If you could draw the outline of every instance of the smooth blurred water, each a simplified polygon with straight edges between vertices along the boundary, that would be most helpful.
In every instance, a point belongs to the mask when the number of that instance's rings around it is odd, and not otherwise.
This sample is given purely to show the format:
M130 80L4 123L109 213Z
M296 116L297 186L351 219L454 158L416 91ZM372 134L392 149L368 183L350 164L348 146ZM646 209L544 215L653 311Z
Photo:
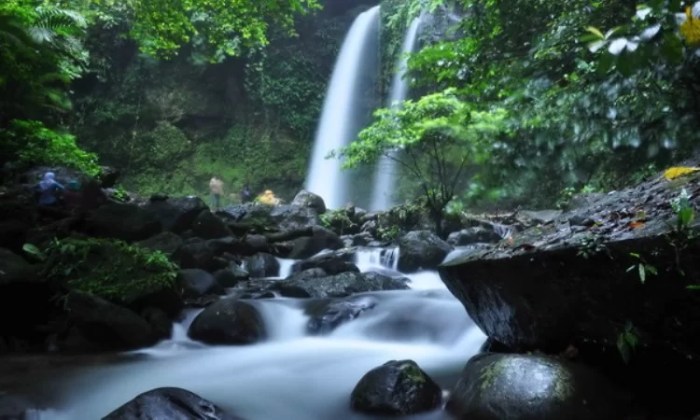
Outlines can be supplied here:
M387 106L396 108L400 107L402 101L406 100L409 89L408 70L408 54L413 52L416 46L422 15L414 19L407 29L404 39L400 55L397 60L396 70L394 74L388 100ZM394 203L394 195L396 175L396 162L391 158L387 156L382 156L377 164L375 171L375 176L373 193L370 206L370 210L376 211L389 209Z
M288 419L293 420L362 419L376 418L353 413L348 409L351 390L366 372L390 360L413 359L447 391L454 383L456 376L469 358L477 352L485 337L468 317L462 305L447 291L436 272L430 271L406 275L378 263L382 255L390 255L396 250L362 249L357 254L357 262L362 271L381 269L410 279L412 290L363 293L351 298L372 300L375 304L357 318L343 324L326 336L310 336L305 329L310 317L305 313L306 299L279 298L251 301L261 313L269 333L266 342L245 346L210 346L188 339L186 329L201 309L186 310L182 321L174 325L172 337L152 347L127 353L116 359L107 359L102 363L62 370L40 384L52 405L41 413L42 420L99 419L142 392L161 386L181 387L196 393L229 411L250 420ZM424 419L447 419L445 412L437 411L409 418ZM390 266L395 261L384 258Z
M379 6L375 6L359 15L352 25L344 41L334 67L317 131L305 188L323 198L327 208L334 209L340 208L350 201L348 172L341 170L341 161L336 158L326 158L331 151L341 149L353 140L362 127L363 119L360 101L365 93L361 88L363 80L373 77L377 71L372 61L378 55Z

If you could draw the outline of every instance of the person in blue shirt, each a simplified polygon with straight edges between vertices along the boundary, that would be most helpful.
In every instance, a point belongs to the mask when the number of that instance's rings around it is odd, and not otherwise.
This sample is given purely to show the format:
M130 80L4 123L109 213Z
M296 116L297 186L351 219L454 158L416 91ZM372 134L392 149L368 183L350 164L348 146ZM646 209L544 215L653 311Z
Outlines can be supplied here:
M60 198L61 194L66 188L55 180L55 174L52 172L47 172L43 175L43 179L38 183L38 204L41 206L54 206L60 203Z

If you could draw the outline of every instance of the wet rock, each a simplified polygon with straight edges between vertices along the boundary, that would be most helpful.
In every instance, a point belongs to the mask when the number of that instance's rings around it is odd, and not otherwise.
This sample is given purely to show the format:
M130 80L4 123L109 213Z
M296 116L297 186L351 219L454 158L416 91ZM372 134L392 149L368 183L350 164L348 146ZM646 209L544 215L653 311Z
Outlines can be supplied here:
M65 306L69 314L69 322L73 326L75 335L70 339L58 345L63 349L70 351L123 350L149 346L153 344L159 339L168 337L167 335L159 337L148 322L130 309L116 305L98 297L85 293L74 291L67 294Z
M0 286L5 286L18 283L32 283L41 282L37 275L37 271L36 267L30 264L22 257L7 249L0 248Z
M259 341L266 336L264 321L255 307L249 303L232 298L224 298L209 306L195 318L189 329L188 334L192 339L211 344L251 344Z
M87 218L85 222L85 229L87 233L95 236L121 239L127 241L135 241L144 240L153 236L161 231L162 227L160 222L153 214L135 205L114 203L108 203L94 210Z
M245 267L250 276L255 278L274 277L279 274L280 265L278 260L273 255L265 253L258 253L245 259Z
M225 289L217 282L213 275L206 271L201 269L182 269L179 274L181 280L184 287L184 296L187 298L194 298L203 296L209 294L223 294Z
M434 269L442 262L444 258L452 249L449 244L430 231L412 231L400 238L398 242L400 250L400 254L398 264L398 268L401 272L408 273L417 271L423 269Z
M454 246L462 246L477 243L487 243L489 242L494 243L501 240L501 236L492 229L481 227L470 227L472 228L463 229L457 232L453 232L448 236L447 241L450 244Z
M27 340L33 344L43 341L43 334L38 330L38 326L46 324L52 310L52 306L49 300L54 292L44 280L39 276L37 267L30 264L23 258L9 250L0 247L0 336L14 337Z
M19 253L23 245L26 241L27 232L30 228L29 224L17 219L12 220L0 220L0 247L5 247Z
M312 297L317 298L344 297L357 293L373 291L390 290L401 290L409 288L405 280L392 278L375 273L344 272L334 276L315 278L310 278L299 280L293 279L277 282L271 286L273 290L279 291L283 296L292 297Z
M311 317L307 325L307 331L312 334L325 334L329 333L343 323L348 322L358 317L365 311L376 307L376 300L370 297L363 297L344 300L321 300L310 303L306 309L306 313Z
M139 395L130 401L105 416L102 420L148 420L157 419L180 420L200 419L215 420L242 420L241 418L227 413L214 404L189 391L179 388L166 387L154 389Z
M440 387L412 360L389 361L383 365L372 370L363 376L353 390L351 396L351 406L353 410L369 414L393 416L415 414L439 408L442 400Z
M312 268L319 268L328 274L331 275L347 272L360 272L359 268L352 262L354 258L353 254L346 252L340 252L336 253L329 253L323 254L301 261L296 262L292 265L291 272L292 274Z
M183 243L182 238L176 234L168 231L162 232L148 239L138 242L138 245L153 250L157 250L162 252L169 256L175 254Z
M659 177L636 187L604 195L587 205L562 214L558 223L534 227L514 234L509 243L477 250L443 263L439 269L441 277L451 292L460 300L475 323L490 337L515 351L541 350L550 353L564 352L569 348L575 348L576 359L604 368L613 378L631 389L640 403L653 412L682 417L694 415L697 408L696 398L683 383L700 375L700 294L691 291L700 276L700 241L687 239L700 229L697 218L680 232L676 230L677 217L669 203L680 195L676 186ZM698 214L699 179L688 178L683 185L692 195L689 204ZM626 364L617 343L629 333L638 341L633 352L621 345Z
M214 239L226 237L232 235L232 233L225 224L225 222L207 210L203 210L197 215L192 224L192 230L196 236L205 239Z
M624 418L629 408L627 397L615 389L608 379L587 367L544 356L490 353L478 355L469 360L447 403L447 411L458 419L499 420L503 419L534 420L560 419L583 420L593 419L614 420Z
M326 206L322 198L315 194L305 190L301 190L294 198L290 205L302 207L308 207L313 209L319 214L323 214L326 210Z
M313 226L312 231L312 236L308 237L302 237L292 240L292 249L288 256L291 259L301 259L308 258L324 250L336 250L344 247L344 242L332 231L320 226Z
M165 197L162 199L152 199L142 207L152 213L160 222L165 230L177 233L181 233L191 228L197 216L208 208L201 198L193 196L175 198Z
M181 268L200 268L212 272L226 267L228 263L218 258L214 242L206 241L200 238L192 238L185 241L183 244L173 256L174 260L179 264Z
M236 264L230 264L229 268L217 270L213 275L217 282L219 284L223 287L228 288L236 286L239 282L247 280L250 275Z

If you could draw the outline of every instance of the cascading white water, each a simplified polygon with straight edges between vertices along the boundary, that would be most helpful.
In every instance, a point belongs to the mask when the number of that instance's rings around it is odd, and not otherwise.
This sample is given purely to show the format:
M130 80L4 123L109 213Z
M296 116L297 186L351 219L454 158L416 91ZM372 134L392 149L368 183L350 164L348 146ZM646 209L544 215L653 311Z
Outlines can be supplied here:
M393 107L398 107L406 99L409 86L408 80L406 80L408 67L408 60L407 55L415 50L418 32L421 21L420 15L413 20L407 30L402 47L401 55L398 59L395 73L393 77L391 88L388 101L388 106ZM382 156L376 166L374 186L370 207L374 211L385 210L391 207L394 203L394 198L393 193L396 176L396 162L387 156Z
M362 420L369 417L352 412L348 405L352 390L364 373L391 360L413 359L446 390L455 384L456 377L468 359L477 352L485 337L469 318L460 302L452 296L433 270L406 275L395 271L395 258L389 258L397 249L368 248L357 250L356 259L360 271L385 270L387 275L408 277L411 290L359 293L346 299L373 303L355 319L346 321L325 335L314 335L307 330L314 299L275 298L251 301L261 315L267 329L267 340L253 345L240 346L230 345L212 346L192 341L183 332L198 310L190 310L171 338L153 347L125 354L122 359L86 365L42 376L39 382L27 376L24 390L33 388L49 394L47 408L38 415L41 420L70 420L78 418L100 418L142 392L165 386L181 387L196 393L229 411L249 420L287 419L294 420L324 420L335 418ZM446 420L450 418L441 409L415 417L424 420Z
M349 201L349 185L348 174L341 169L341 161L336 158L325 159L328 154L345 146L355 137L361 128L362 120L357 101L362 94L359 88L363 79L376 72L374 66L367 64L372 61L364 58L377 54L378 48L376 42L379 26L379 6L375 6L359 15L348 32L335 65L325 100L315 141L313 153L307 177L305 189L321 196L329 209L336 209L342 207Z

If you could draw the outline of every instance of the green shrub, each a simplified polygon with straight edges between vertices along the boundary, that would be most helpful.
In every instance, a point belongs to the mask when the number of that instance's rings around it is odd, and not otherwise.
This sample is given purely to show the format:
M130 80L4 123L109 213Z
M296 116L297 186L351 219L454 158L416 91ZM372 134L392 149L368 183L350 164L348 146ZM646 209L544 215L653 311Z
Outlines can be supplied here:
M148 295L176 287L177 266L169 260L164 253L135 246L119 240L90 238L86 239L67 238L62 240L55 240L46 248L47 261L45 274L49 280L69 290L77 290L93 294L118 304L128 304Z
M48 128L41 122L31 120L13 120L8 129L0 130L0 149L4 159L16 162L21 166L43 165L52 166L65 166L79 170L90 176L97 176L100 172L100 168L97 163L97 155L83 150L76 145L75 137L69 134L61 133Z

